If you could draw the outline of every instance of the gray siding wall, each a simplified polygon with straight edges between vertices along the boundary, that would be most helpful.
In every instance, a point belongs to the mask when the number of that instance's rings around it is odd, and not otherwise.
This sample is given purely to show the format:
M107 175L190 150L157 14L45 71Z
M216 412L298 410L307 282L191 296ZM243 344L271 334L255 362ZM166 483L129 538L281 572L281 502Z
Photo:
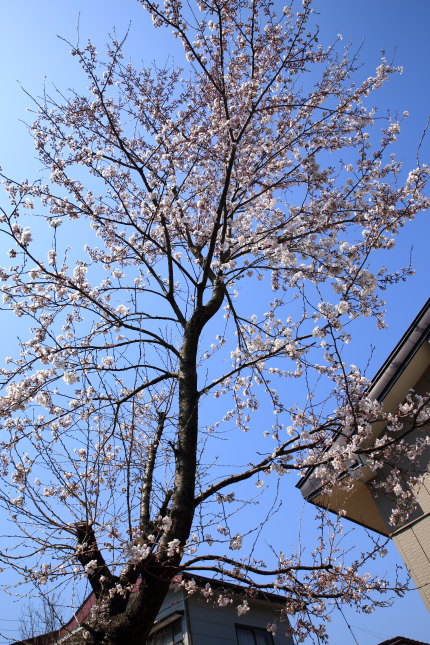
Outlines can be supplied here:
M172 613L177 612L184 612L185 610L183 594L182 590L176 592L170 589L157 616L157 622L162 620Z
M230 606L221 608L216 607L196 595L192 595L187 599L191 628L191 639L192 645L237 645L235 625L240 624L253 627L259 627L265 629L268 623L272 623L276 621L279 611L279 607L270 602L256 601L249 601L250 611L244 615L238 617L236 608ZM288 624L278 624L278 632L274 639L275 645L292 645L294 641L284 635Z
M182 612L182 616L181 620L184 645L190 645L190 642L188 638L188 632L184 598L184 594L182 590L176 591L170 589L157 616L157 622L164 620L166 618L173 613L178 612Z

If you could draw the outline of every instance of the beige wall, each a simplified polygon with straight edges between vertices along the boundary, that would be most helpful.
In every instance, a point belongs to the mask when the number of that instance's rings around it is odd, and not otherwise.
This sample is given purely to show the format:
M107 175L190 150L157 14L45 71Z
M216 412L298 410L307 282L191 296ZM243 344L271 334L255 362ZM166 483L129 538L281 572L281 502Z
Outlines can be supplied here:
M414 583L418 589L422 598L430 612L430 515L425 516L393 536L394 541L410 573Z

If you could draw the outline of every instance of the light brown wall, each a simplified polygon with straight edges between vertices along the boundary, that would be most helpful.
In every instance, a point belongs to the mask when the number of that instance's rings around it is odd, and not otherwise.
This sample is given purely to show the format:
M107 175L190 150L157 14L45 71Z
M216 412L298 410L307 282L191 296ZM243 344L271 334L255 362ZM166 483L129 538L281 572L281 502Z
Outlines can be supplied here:
M423 600L430 612L430 515L427 515L395 535L393 539L410 573L414 583L418 589Z

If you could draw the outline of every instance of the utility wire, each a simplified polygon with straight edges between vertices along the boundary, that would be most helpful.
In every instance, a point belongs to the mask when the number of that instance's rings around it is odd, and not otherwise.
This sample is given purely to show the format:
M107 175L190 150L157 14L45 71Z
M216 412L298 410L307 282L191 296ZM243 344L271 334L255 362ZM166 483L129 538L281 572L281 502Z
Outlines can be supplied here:
M356 645L359 645L359 643L356 638L353 631L351 626L348 622L341 608L336 599L336 604L337 608L341 614L353 638Z

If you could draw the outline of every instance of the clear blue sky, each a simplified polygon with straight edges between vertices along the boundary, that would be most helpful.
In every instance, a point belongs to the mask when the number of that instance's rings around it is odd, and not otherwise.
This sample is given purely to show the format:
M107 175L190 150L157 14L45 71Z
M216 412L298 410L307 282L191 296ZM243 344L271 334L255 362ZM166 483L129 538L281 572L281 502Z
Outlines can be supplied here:
M171 53L181 63L181 51L166 32L152 30L141 6L133 0L15 0L3 3L0 25L1 98L0 103L0 164L6 174L16 177L33 177L36 165L31 141L21 121L31 122L31 115L24 109L32 103L20 88L18 82L31 94L41 94L46 79L47 88L51 82L62 89L82 87L82 77L74 59L68 55L70 47L56 37L58 34L75 43L78 21L82 41L91 37L100 48L114 26L121 36L131 23L129 47L135 61L166 60ZM379 63L380 51L384 49L388 57L404 67L404 74L393 79L374 99L381 111L402 112L406 109L411 113L399 141L398 154L408 168L414 164L416 149L430 112L430 41L428 34L430 19L430 2L426 0L315 0L314 7L320 14L318 18L323 42L330 42L341 32L345 43L351 41L355 49L361 47L360 57L363 62L362 75L367 78ZM376 347L370 375L377 369L420 308L428 296L429 259L428 254L430 231L428 216L423 216L404 229L397 249L390 258L392 265L407 265L411 246L416 274L407 284L401 284L387 293L388 331L376 332L373 326L366 329L351 350L357 353L356 363L369 354L369 334ZM416 593L398 601L393 609L377 611L372 617L345 613L359 645L372 645L398 634L430 641L430 618ZM0 602L0 631L13 637L20 605L3 598ZM354 640L341 615L333 615L331 643L335 645L354 645ZM422 160L430 161L430 140L422 148ZM395 553L390 563L401 562Z

